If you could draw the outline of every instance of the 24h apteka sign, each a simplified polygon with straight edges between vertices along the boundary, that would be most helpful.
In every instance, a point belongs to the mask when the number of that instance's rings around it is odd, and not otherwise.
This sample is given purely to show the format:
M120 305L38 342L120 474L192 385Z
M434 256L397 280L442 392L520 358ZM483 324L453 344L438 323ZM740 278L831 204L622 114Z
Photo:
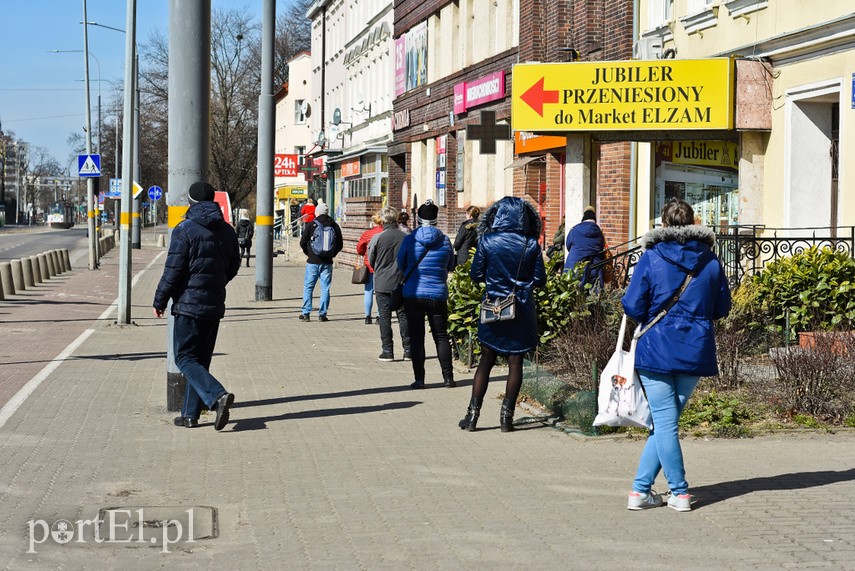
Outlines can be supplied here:
M298 154L274 154L274 177L294 177L298 176Z

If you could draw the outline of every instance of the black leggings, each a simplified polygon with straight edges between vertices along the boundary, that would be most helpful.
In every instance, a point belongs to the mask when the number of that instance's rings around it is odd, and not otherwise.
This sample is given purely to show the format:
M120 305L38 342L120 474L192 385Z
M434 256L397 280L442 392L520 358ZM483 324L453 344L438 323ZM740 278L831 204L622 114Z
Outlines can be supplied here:
M489 347L481 345L481 357L475 375L473 385L472 396L476 398L483 399L486 393L491 371L495 364L498 354ZM507 356L509 369L505 392L505 398L515 404L520 392L522 381L522 375L523 355L521 354Z

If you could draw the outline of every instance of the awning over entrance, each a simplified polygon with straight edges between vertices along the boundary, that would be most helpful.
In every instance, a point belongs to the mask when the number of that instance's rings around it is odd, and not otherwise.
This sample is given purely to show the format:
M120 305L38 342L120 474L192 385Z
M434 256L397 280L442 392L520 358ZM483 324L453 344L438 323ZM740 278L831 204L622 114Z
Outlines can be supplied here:
M505 170L515 168L523 167L527 165L532 162L539 160L544 160L544 156L522 156L515 160L506 167L505 166Z

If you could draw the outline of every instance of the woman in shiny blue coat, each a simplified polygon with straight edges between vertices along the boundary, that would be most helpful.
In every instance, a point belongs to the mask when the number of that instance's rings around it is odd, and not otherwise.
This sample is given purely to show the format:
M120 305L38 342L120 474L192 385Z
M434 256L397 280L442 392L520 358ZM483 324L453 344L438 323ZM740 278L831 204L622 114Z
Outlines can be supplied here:
M516 298L516 317L511 320L479 324L478 337L481 347L481 356L474 380L471 398L466 416L458 423L461 429L475 431L491 371L498 355L507 356L509 367L506 388L500 416L501 432L512 432L514 411L522 382L522 365L524 355L536 348L539 340L533 288L546 284L546 273L538 240L541 230L540 217L533 207L519 197L505 197L489 208L482 218L479 229L480 238L472 263L470 275L474 282L485 282L485 296L491 299L506 297L513 293Z

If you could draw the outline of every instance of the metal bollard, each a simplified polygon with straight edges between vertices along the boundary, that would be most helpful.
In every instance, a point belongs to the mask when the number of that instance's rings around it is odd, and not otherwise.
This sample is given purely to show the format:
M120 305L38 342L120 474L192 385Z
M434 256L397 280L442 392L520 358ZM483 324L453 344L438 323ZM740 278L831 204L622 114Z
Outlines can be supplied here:
M39 269L41 277L41 281L44 282L50 279L50 274L48 268L48 264L45 253L37 254Z
M9 262L2 262L0 265L0 282L2 282L2 289L4 296L15 295L15 289L12 276L11 263Z
M42 283L42 279L41 274L39 261L37 256L35 255L29 257L31 264L34 285Z
M61 253L66 271L71 271L72 269L71 263L70 260L70 255L68 251L68 249L63 249L62 248Z
M26 287L24 281L23 273L22 260L16 259L11 261L12 277L14 286L16 291L20 292L25 291Z
M33 274L32 261L30 257L25 257L21 259L22 265L24 283L25 289L30 289L35 287L35 280Z

